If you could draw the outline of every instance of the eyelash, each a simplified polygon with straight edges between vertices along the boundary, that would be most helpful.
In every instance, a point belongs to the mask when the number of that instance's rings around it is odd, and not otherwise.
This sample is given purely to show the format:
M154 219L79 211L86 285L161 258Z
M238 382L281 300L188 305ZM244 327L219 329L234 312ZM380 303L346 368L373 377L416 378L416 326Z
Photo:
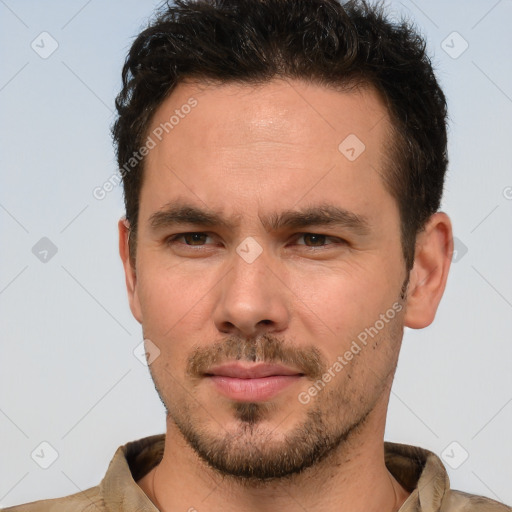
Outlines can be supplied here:
M325 247L329 245L345 245L348 243L343 239L337 237L321 234L322 233L303 232L295 235L295 240L302 238L306 236L321 237L325 238L327 242L327 240L336 240L336 243L332 243L328 244L325 243L319 246L308 246L305 244L296 244L302 246L308 249L316 249ZM176 234L166 239L166 243L170 245L174 243L188 235L206 235L207 237L211 236L205 232L186 232L184 233ZM196 245L192 244L188 244L184 243L185 246L190 247L194 247L201 248L205 247L206 243Z

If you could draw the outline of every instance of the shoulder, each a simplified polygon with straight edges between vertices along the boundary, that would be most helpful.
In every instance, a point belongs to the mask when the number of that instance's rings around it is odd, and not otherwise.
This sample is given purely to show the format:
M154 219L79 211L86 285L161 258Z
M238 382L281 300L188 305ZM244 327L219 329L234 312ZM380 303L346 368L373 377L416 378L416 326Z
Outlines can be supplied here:
M3 509L0 512L76 512L78 509L81 512L99 512L107 510L100 494L99 485L72 495L54 499L41 500Z
M399 512L416 512L420 511L439 512L512 512L512 508L492 499L450 489L450 481L446 470L440 458L434 453L423 448L395 443L385 442L385 460L387 468L404 489L411 493L409 497L404 503Z
M120 510L119 502L130 504L130 510L152 510L152 503L136 482L160 462L163 454L165 439L165 434L159 434L127 443L117 449L101 482L96 486L74 494L59 498L42 500L32 502L7 508L0 509L1 512L106 512L113 509Z
M506 505L489 498L470 494L460 491L450 490L443 500L443 506L442 510L448 512L512 512L512 508Z

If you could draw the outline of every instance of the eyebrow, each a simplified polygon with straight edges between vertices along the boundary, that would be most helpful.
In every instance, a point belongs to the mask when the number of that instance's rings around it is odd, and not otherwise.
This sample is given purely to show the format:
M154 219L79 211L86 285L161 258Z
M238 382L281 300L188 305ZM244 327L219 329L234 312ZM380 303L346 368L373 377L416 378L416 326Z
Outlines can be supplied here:
M305 207L298 210L287 210L277 213L273 213L265 217L259 217L262 224L267 231L277 231L285 229L301 229L313 226L325 226L342 227L362 236L370 234L370 223L366 217L333 205L324 203L317 205ZM211 210L180 202L170 202L165 205L163 209L153 213L149 218L149 224L152 230L158 230L176 225L193 225L207 228L222 227L232 230L239 225L239 220L243 215L238 215L228 219Z

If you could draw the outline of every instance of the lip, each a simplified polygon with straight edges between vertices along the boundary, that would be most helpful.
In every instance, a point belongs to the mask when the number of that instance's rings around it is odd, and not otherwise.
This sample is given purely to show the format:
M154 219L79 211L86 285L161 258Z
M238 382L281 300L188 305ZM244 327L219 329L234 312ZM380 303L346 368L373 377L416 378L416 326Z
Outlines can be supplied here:
M213 367L206 372L204 376L213 383L218 392L233 400L240 401L248 401L252 402L268 400L289 386L298 381L305 375L300 372L291 368L276 364L260 364L244 365L240 363L232 363Z
M210 368L205 374L207 376L219 376L243 379L253 379L274 376L281 376L304 375L299 371L282 365L276 364L259 363L257 364L243 364L238 362L236 363L228 363Z

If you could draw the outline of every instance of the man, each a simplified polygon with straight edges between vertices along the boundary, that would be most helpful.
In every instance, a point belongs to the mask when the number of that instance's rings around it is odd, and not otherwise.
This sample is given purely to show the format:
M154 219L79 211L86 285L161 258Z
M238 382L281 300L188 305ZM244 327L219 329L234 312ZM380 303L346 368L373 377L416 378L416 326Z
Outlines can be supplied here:
M405 325L418 330L432 323L446 283L453 249L450 220L439 208L446 165L446 104L420 39L409 27L390 24L379 10L355 3L343 6L332 0L182 1L167 9L133 43L123 73L123 88L117 100L119 117L113 129L125 191L126 217L119 222L119 242L132 314L142 325L151 375L167 413L167 433L133 442L117 450L102 484L72 496L6 509L20 511L50 510L167 511L182 510L433 511L503 511L511 509L492 500L451 490L444 466L434 454L420 448L383 442L388 401ZM197 504L209 495L207 505Z

